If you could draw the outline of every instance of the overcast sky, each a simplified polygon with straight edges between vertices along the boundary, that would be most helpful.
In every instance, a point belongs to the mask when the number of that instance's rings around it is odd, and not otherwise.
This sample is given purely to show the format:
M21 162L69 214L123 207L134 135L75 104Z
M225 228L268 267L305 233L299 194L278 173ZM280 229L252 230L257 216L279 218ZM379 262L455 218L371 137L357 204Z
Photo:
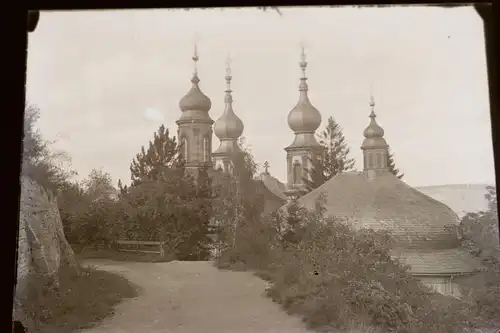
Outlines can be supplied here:
M494 174L484 41L481 19L471 7L452 9L416 7L366 8L282 8L282 16L273 11L263 12L257 9L80 11L66 12L42 12L36 31L29 36L27 85L27 100L41 108L40 129L47 140L57 140L53 147L70 153L73 167L83 178L95 167L111 173L116 182L119 178L129 182L129 163L142 146L146 145L162 122L176 135L176 121L181 115L178 103L191 86L193 44L197 41L200 59L198 64L201 90L212 99L211 117L215 120L224 112L225 62L229 52L232 58L234 110L245 124L244 134L257 162L269 161L271 174L286 181L285 147L292 143L294 136L287 123L287 116L298 100L300 44L304 42L308 59L309 97L323 116L322 128L330 115L342 126L358 168L362 168L361 142L363 129L368 125L370 89L374 95L379 124L385 129L386 139L394 152L397 166L405 173L404 181L414 186L467 183L493 183ZM214 136L213 151L219 145Z

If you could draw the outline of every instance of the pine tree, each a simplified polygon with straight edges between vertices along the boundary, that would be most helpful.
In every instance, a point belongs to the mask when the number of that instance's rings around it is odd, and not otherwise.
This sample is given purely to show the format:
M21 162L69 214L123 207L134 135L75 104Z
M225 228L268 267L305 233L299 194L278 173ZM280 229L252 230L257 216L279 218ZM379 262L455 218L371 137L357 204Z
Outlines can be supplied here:
M310 158L311 167L308 171L311 180L305 179L308 192L320 186L325 182L339 173L352 170L354 169L355 159L350 157L349 156L350 150L348 146L341 127L334 119L334 118L330 116L324 130L319 135L319 144L323 147L324 151L321 158Z
M404 173L400 173L400 170L396 168L394 160L394 155L389 148L388 161L387 165L389 170L389 171L395 175L398 179L401 179L404 175Z
M178 162L179 154L178 155L179 148L175 136L170 137L168 128L167 130L163 124L159 128L158 132L155 132L153 140L149 142L149 146L146 152L144 145L141 149L141 152L136 155L132 162L130 167L131 175L132 185L136 185L142 181L150 179L157 179L158 175L162 167L171 167Z

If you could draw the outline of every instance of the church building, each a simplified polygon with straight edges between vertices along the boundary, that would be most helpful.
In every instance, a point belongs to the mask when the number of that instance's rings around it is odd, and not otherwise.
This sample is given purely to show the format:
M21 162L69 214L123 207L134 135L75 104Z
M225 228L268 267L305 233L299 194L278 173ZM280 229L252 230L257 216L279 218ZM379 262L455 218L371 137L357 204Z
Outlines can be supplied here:
M396 244L392 251L392 255L411 267L409 272L420 279L423 283L444 294L456 296L461 295L457 282L475 273L477 266L468 253L460 248L458 230L459 218L448 206L422 193L406 184L389 171L387 163L389 146L384 138L384 129L376 122L373 97L370 103L371 110L369 126L364 130L364 140L361 146L363 153L363 172L341 172L319 187L299 198L298 203L307 209L314 209L316 201L323 195L326 199L324 215L341 218L355 228L366 228L389 231L395 239Z
M370 123L364 131L364 140L361 146L363 153L363 172L342 172L311 192L304 194L312 160L321 158L323 151L315 136L321 122L321 115L308 98L308 87L306 73L307 63L303 47L299 65L302 72L299 88L299 99L296 105L288 114L288 124L294 135L294 141L286 148L287 181L285 185L269 173L269 163L264 163L265 171L256 177L260 192L264 195L266 214L284 209L289 199L296 198L304 208L314 209L317 199L323 194L326 199L326 215L342 218L356 228L367 228L390 231L397 241L392 254L411 267L410 273L418 277L427 285L444 294L459 296L457 281L477 272L475 264L466 252L461 249L457 228L459 221L458 216L449 207L409 186L392 174L388 168L389 147L384 137L384 129L376 122L375 105L372 97L370 104ZM197 66L198 57L196 49L193 58L195 67L191 89L181 100L179 104L182 114L177 122L179 139L182 145L182 154L186 161L186 168L193 172L203 167L209 167L209 172L213 177L219 172L231 172L231 155L241 150L237 143L244 130L244 124L234 111L231 85L232 76L229 62L226 71L225 105L223 114L215 122L210 118L211 100L200 90ZM212 132L220 140L219 148L212 152Z
M231 159L234 153L241 151L238 142L244 130L244 125L233 109L233 99L231 87L232 76L229 58L225 75L226 86L224 99L225 103L224 111L220 117L214 122L210 116L209 112L212 106L211 101L201 90L199 84L200 80L198 76L197 63L199 59L196 46L192 59L194 63L194 72L191 80L192 86L188 92L180 101L179 106L182 113L180 118L176 122L178 126L178 136L181 147L181 153L186 162L186 170L196 175L198 170L207 166L209 174L214 180L219 172L232 172ZM285 187L279 180L271 176L268 170L269 164L265 162L265 171L255 179L258 185L259 192L263 194L265 203L264 214L276 211L286 202ZM219 147L212 153L212 137L213 133L219 140Z

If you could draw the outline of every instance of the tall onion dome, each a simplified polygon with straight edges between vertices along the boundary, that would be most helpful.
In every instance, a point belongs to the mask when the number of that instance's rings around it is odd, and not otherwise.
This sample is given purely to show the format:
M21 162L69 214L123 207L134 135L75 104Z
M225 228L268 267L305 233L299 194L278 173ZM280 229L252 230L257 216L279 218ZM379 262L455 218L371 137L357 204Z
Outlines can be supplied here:
M192 59L194 62L194 70L193 75L191 80L192 86L186 95L180 100L179 105L180 109L183 113L181 119L192 116L193 111L205 113L207 114L206 117L208 117L208 113L211 107L211 101L200 89L199 84L200 80L198 76L197 63L199 59L196 44L195 49Z
M214 157L216 168L221 168L226 171L228 171L232 154L241 151L238 145L238 138L242 135L244 128L243 122L241 120L234 112L232 102L233 104L232 91L230 85L232 77L230 64L231 62L230 58L228 58L225 78L226 82L225 99L225 110L219 119L215 122L214 129L214 133L220 141L220 144L218 148L212 155Z
M298 104L289 112L288 119L288 124L290 128L295 134L295 140L289 148L294 147L315 147L319 145L314 135L316 130L318 129L321 123L321 114L311 103L308 96L308 87L306 73L307 64L304 48L302 48L300 67L302 72L302 76L300 80L299 91L300 92Z
M370 123L363 133L365 138L362 144L361 148L363 152L364 168L365 171L371 170L378 171L388 171L388 150L389 146L384 138L384 130L376 121L376 115L374 110L375 104L373 97L371 97L370 102L371 111L370 116Z
M302 71L299 88L299 100L295 107L289 112L288 119L289 126L295 134L294 142L284 150L287 152L287 194L290 198L298 196L307 188L304 179L311 178L307 170L311 169L309 164L312 158L319 158L321 155L322 147L317 141L315 137L315 132L321 124L321 114L311 103L308 96L308 89L306 73L307 63L305 55L304 48L302 48L300 67Z
M211 155L212 139L212 126L214 122L209 115L209 111L211 107L211 101L200 89L199 84L200 80L198 76L197 66L198 56L197 48L195 44L194 56L192 58L194 65L194 72L191 80L192 86L188 93L180 100L179 106L182 112L181 116L176 122L178 126L178 136L181 147L181 154L186 163L186 167L193 169L198 169L202 167L212 165Z

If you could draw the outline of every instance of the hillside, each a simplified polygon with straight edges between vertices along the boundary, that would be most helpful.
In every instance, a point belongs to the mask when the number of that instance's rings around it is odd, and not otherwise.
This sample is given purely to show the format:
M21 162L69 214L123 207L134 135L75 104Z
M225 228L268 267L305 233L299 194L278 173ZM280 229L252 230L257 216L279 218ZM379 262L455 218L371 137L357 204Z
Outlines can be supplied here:
M486 210L488 203L484 196L486 193L486 184L458 184L454 185L444 185L432 186L416 187L416 189L425 194L447 205L461 217L468 212L475 212L481 210Z

